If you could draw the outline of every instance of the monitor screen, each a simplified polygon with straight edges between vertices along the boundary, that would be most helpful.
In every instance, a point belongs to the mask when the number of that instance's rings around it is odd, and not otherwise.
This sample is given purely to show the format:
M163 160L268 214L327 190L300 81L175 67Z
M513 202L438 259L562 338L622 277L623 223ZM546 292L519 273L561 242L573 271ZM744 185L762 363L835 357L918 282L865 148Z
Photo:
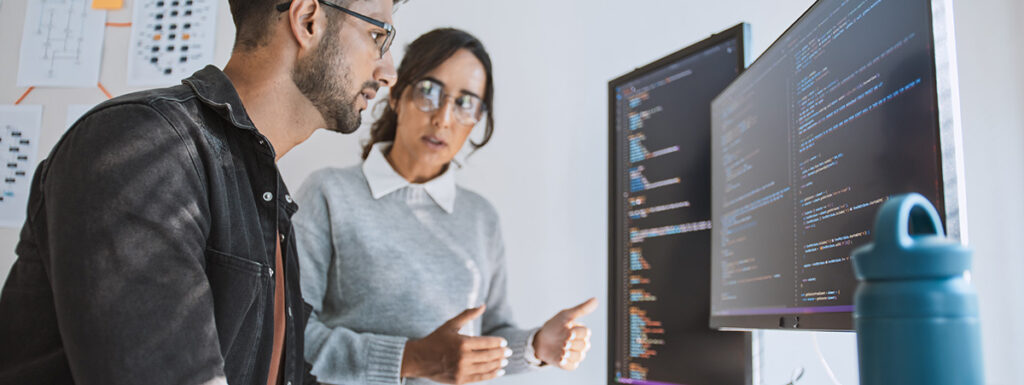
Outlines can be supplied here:
M946 201L932 10L932 0L819 0L742 75L712 102L712 250L711 327L851 330L854 292L857 284L850 259L851 251L872 240L872 227L879 206L893 195L916 191L929 199L948 223L950 206L954 212L956 199Z
M609 82L610 120L610 290L609 383L628 384L746 384L750 352L747 333L728 333L713 331L708 327L710 250L710 101L744 69L745 25L740 25Z

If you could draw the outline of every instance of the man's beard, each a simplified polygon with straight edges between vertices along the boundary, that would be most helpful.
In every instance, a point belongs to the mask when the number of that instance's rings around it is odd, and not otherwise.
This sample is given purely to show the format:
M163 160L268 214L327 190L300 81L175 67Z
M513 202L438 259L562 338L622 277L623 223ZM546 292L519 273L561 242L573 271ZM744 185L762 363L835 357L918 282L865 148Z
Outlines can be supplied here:
M341 53L340 46L330 39L325 37L321 42L319 49L308 57L300 59L292 73L292 78L297 87L314 105L322 116L326 123L326 128L332 131L343 133L352 133L361 126L361 116L356 107L362 88L353 90L352 83L347 62ZM367 88L377 82L368 82L362 87Z

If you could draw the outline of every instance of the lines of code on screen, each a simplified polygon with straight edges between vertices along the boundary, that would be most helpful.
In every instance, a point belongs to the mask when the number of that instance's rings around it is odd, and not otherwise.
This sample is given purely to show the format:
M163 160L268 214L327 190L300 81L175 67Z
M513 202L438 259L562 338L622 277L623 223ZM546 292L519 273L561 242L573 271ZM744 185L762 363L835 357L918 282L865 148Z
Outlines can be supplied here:
M615 90L616 189L612 193L616 200L617 249L612 260L615 265L614 346L613 350L616 382L628 384L725 384L744 382L742 357L728 354L746 349L742 333L715 332L708 329L710 250L710 101L736 77L740 69L740 54L737 39L731 39L684 57L620 85Z
M928 0L823 0L818 3L713 103L713 184L715 197L712 278L712 314L721 316L834 312L851 312L856 281L850 259L851 250L870 241L875 213L888 196L915 191L929 198L944 217L930 5Z

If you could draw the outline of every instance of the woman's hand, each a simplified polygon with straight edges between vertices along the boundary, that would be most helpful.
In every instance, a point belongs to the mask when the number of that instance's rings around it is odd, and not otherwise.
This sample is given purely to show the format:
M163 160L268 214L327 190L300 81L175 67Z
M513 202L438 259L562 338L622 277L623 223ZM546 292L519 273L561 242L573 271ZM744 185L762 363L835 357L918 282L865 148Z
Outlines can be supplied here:
M511 350L507 348L507 341L499 337L477 337L465 336L457 333L463 326L484 313L485 305L472 309L468 309L445 323L429 335L420 340L410 340L406 343L401 368L401 377L420 377L443 383L462 384L492 379L504 375L504 367L508 364L507 357L511 355Z
M575 320L594 311L598 305L597 298L591 298L585 302L572 308L563 310L544 324L534 337L533 346L537 358L547 364L556 366L566 370L575 370L584 359L591 346L590 342L591 330Z

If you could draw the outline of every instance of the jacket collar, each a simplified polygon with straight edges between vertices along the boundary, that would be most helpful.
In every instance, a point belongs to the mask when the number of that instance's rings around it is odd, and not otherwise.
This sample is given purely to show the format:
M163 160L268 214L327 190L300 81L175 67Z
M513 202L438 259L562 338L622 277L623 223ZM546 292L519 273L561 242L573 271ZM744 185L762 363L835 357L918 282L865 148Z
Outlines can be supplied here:
M407 186L421 186L436 204L450 215L454 209L456 194L455 172L451 165L440 175L422 184L413 184L409 182L396 172L385 157L384 153L391 146L393 142L381 142L375 144L362 165L362 170L370 188L372 197L376 200Z
M233 84L224 72L212 65L208 65L182 81L182 83L191 87L200 101L207 105L224 119L229 121L238 128L252 132L261 138L267 140L255 127L247 113L241 100ZM287 214L291 216L299 208L292 199L285 185L280 172L276 172L278 179L278 195L286 197L281 202L284 206ZM268 153L271 157L275 157L275 151L272 146L259 147Z
M191 87L202 102L208 105L223 118L239 128L250 130L257 130L249 117L235 88L226 74L213 65L209 65L194 73L191 77L184 79L182 83Z

